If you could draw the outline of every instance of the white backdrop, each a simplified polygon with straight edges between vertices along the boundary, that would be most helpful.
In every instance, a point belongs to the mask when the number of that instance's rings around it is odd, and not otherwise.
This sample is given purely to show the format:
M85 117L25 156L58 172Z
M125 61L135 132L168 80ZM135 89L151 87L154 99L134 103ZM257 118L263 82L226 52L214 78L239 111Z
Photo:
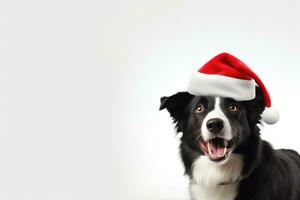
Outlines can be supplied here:
M281 112L280 122L273 126L265 126L261 135L277 148L293 148L300 151L297 125L298 121L299 77L300 30L299 21L300 2L294 1L198 1L156 0L140 1L136 0L120 1L77 1L57 0L49 2L15 0L0 3L0 165L0 199L49 200L68 199L165 200L177 200L188 199L187 180L183 175L183 168L178 155L178 141L175 136L171 119L166 111L158 112L159 98L185 89L191 74L212 57L221 52L226 51L235 55L248 64L260 76L267 86L271 94L273 102Z

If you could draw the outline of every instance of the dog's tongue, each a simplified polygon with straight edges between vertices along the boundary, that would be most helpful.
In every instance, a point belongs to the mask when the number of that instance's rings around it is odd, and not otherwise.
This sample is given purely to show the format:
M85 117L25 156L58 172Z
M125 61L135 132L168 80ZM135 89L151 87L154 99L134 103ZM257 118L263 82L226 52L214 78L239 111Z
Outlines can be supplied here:
M224 157L226 153L226 149L227 150L225 146L223 141L209 141L207 147L208 145L208 150L209 154L212 159L216 159Z

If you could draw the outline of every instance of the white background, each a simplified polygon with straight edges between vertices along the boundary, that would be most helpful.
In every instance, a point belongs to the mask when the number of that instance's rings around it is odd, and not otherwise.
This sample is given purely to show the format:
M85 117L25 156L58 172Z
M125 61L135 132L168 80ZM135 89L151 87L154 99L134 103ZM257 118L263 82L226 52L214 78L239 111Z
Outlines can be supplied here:
M293 148L300 151L298 126L299 72L300 34L299 17L300 3L296 1L190 1L164 0L140 1L136 0L120 1L34 1L8 1L0 3L0 199L49 200L89 199L146 200L177 200L188 199L187 180L183 175L183 168L178 155L178 140L175 136L172 123L167 111L158 112L159 97L185 90L191 74L212 57L221 52L226 51L235 55L248 64L263 79L271 94L273 103L280 110L281 116L280 122L273 126L265 126L262 132L263 137L271 142L277 148Z

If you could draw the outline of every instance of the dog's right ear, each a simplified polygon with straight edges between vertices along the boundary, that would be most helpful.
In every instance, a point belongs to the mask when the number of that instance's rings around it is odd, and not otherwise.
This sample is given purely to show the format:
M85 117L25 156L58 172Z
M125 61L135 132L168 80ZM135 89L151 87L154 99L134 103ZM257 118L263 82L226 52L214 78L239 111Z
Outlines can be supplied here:
M187 92L180 92L168 97L163 97L159 100L161 100L161 102L159 110L162 110L166 108L169 112L171 116L174 120L178 122L180 120L184 117L186 110L185 112L186 107L191 100L192 100L193 96Z

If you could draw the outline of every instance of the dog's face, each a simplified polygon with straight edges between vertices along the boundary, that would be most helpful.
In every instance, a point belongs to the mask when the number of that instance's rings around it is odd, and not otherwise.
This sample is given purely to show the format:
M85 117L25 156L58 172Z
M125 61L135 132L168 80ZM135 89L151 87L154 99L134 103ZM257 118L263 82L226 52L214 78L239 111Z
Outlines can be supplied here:
M239 102L229 98L206 96L194 96L182 91L170 97L162 97L160 110L161 109L167 108L176 123L177 131L183 133L182 139L194 150L200 154L208 157L211 161L224 163L237 148L245 142L251 133L251 128L259 122L264 103L258 92L257 97L255 100L244 102Z

